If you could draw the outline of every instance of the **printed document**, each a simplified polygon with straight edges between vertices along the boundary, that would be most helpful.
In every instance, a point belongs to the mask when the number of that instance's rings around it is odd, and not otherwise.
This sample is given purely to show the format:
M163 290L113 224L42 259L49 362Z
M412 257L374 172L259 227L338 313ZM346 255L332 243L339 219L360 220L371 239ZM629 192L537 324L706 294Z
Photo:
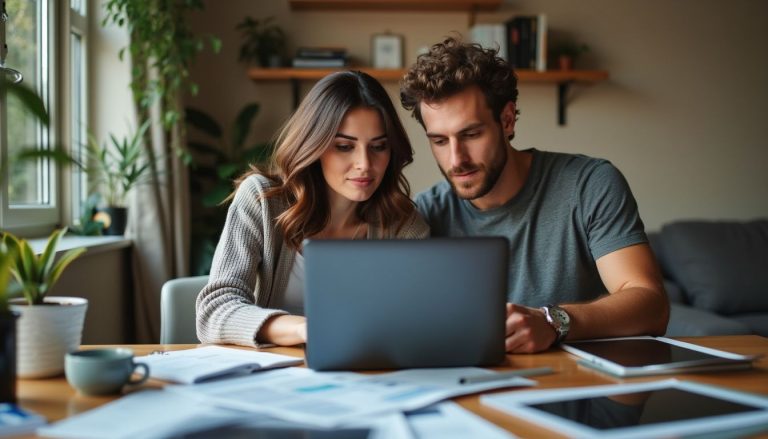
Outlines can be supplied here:
M247 374L254 371L303 364L303 359L289 356L251 350L228 348L217 346L206 347L172 351L160 352L145 356L136 357L136 361L146 363L149 367L150 378L185 384L192 384L226 376Z
M332 427L346 424L369 415L414 410L448 398L499 388L535 385L535 381L519 377L512 377L473 384L458 384L460 378L468 375L493 374L493 372L479 368L460 368L414 369L376 375L366 375L349 372L318 372L301 368L285 368L222 381L191 385L170 386L165 389L186 394L209 404L269 415L280 419L324 427Z

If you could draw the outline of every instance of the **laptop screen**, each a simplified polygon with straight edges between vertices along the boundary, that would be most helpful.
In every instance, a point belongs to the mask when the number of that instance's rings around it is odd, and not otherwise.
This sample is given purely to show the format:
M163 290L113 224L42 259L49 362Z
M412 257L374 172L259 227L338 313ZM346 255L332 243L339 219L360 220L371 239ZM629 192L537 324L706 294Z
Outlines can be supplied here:
M320 370L339 370L494 365L504 361L504 331L508 265L508 244L505 238L496 237L472 238L443 238L420 240L326 240L306 241L304 247L305 265L305 312L308 324L307 362L310 368Z

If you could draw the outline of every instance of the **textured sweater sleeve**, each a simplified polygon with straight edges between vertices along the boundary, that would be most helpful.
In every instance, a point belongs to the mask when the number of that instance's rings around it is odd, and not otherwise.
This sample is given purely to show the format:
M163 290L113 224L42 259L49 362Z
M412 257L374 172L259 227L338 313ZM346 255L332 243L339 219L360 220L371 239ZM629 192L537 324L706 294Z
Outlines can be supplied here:
M197 337L204 343L233 344L256 347L255 336L265 321L273 315L286 314L284 311L257 306L267 304L272 284L272 272L263 269L265 260L275 258L273 240L274 242L273 214L268 201L258 198L264 185L262 180L252 177L245 180L239 187L229 208L224 228L215 252L208 283L198 295L196 306Z
M407 223L399 230L396 236L397 239L424 239L429 237L430 233L429 227L418 211L416 210L409 219Z

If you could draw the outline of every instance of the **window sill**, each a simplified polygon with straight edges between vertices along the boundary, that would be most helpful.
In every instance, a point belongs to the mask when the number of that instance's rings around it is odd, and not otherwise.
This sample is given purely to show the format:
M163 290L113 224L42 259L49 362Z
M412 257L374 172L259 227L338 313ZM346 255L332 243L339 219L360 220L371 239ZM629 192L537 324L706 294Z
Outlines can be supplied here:
M88 250L86 254L93 254L105 251L127 248L132 245L132 241L122 236L64 236L61 239L57 248L57 253L63 252L75 248L84 247ZM37 238L28 240L33 250L38 254L42 253L47 242L47 238Z

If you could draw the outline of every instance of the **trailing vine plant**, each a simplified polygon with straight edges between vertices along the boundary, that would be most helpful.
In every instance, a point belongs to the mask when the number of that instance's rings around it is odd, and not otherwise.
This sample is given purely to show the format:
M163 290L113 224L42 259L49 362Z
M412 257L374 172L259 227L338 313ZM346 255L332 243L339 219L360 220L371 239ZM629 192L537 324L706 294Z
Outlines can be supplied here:
M194 96L199 88L190 78L189 68L196 55L204 49L207 42L217 54L222 43L214 36L195 36L184 19L188 12L204 9L203 0L108 0L105 4L107 14L102 25L112 23L128 29L130 37L129 45L121 50L118 55L122 61L128 49L132 60L131 77L131 87L140 125L150 119L150 107L159 101L163 128L172 150L179 154L185 163L189 164L192 158L185 150L184 114L181 101L184 92L188 91ZM156 159L150 155L150 163L154 163Z

